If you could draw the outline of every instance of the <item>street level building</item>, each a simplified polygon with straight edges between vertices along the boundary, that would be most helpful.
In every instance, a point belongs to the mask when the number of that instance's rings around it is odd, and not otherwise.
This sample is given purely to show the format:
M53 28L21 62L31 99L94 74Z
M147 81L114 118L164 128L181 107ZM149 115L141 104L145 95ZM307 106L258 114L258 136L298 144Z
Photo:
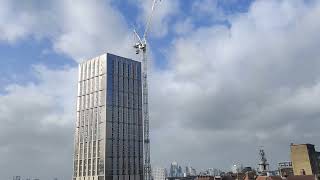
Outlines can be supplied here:
M291 157L294 174L295 175L319 175L320 169L319 163L320 161L320 153L316 151L314 145L310 144L291 144Z
M287 177L292 176L294 175L292 166L292 162L279 162L278 165L279 175L282 177Z
M79 71L76 126L74 142L74 167L73 180L143 180L143 135L142 102L141 69L141 63L133 60L110 54L105 54L79 64Z

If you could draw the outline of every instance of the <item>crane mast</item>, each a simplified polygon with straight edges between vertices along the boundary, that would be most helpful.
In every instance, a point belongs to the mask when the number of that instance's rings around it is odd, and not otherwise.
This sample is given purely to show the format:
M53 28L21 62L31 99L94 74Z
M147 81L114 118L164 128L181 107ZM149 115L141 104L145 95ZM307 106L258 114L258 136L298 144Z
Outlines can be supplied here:
M144 180L152 180L151 172L150 153L150 147L149 126L149 114L148 93L148 71L147 50L147 37L150 27L155 8L156 4L157 4L158 0L153 0L151 14L148 19L146 25L142 40L136 31L134 29L134 33L137 38L138 42L133 46L136 50L136 54L140 54L141 51L142 53L142 60L143 70L142 74L143 80L142 87L143 85L143 118L144 132L143 130L144 136L144 166L143 168Z

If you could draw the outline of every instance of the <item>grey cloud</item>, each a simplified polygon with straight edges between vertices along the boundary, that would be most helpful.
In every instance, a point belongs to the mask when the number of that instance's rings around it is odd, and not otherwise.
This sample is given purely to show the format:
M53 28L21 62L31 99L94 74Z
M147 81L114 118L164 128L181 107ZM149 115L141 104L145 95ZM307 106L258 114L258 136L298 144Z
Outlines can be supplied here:
M1 178L9 179L14 175L20 175L26 177L38 177L44 179L51 179L54 177L59 177L65 179L71 179L72 161L72 141L73 133L75 101L76 83L76 68L69 68L57 70L53 70L49 69L44 66L35 66L34 69L38 84L31 83L24 85L11 85L6 88L6 93L0 97L0 119L1 123L0 130L0 148L1 156L0 169Z
M302 1L256 1L251 6L248 13L240 13L230 19L231 28L214 25L207 27L200 27L186 36L177 37L173 43L172 50L168 55L170 58L168 71L156 73L153 78L163 83L159 84L152 80L151 85L151 117L155 131L153 136L154 144L170 144L170 149L165 156L158 149L154 147L155 160L167 165L176 158L180 160L191 159L196 167L218 167L229 168L235 159L255 166L258 146L264 145L272 163L283 160L289 160L288 147L291 142L320 144L318 139L319 113L319 103L320 65L318 47L320 47L318 33L320 25L316 19L320 14L320 5L317 1L307 4ZM159 138L161 132L165 132L166 136ZM169 161L163 162L164 157Z
M320 26L317 20L320 14L320 5L316 2L306 4L302 1L272 1L266 0L254 2L248 13L237 14L230 19L231 27L215 26L194 28L194 33L178 35L168 51L169 63L168 68L164 70L152 69L150 80L151 144L152 161L156 165L166 166L173 160L200 168L209 167L223 168L228 169L232 163L239 162L248 165L256 165L258 146L264 145L270 162L274 164L279 160L288 160L288 146L291 142L300 143L311 142L319 145L318 121L319 117L319 53L317 47L320 47L318 34ZM76 76L75 69L52 70L38 65L35 69L39 84L13 85L7 88L7 94L0 95L0 149L1 153L0 174L10 178L12 174L28 175L36 171L42 177L52 177L56 174L64 176L66 180L71 177L72 149ZM83 2L71 12L67 13L63 25L52 33L43 35L51 38L56 51L76 58L95 55L102 49L112 49L109 36L98 40L105 31L90 31L94 29L106 29L110 26L101 25L99 20L89 23L92 29L79 22L69 23L81 16L82 8L87 5ZM7 40L11 42L30 36L35 24L24 26L26 31L20 31L24 24L17 23L13 26L18 28ZM90 19L97 17L95 13L104 16L103 8L96 4L88 7ZM118 18L106 22L113 24L123 33L127 31L122 18ZM27 15L31 12L30 7L23 7ZM127 54L127 49L123 48L121 54ZM124 45L120 43L115 45L115 49ZM46 22L42 18L36 22ZM64 10L70 7L67 2ZM0 30L9 32L1 26ZM116 33L113 37L123 36Z

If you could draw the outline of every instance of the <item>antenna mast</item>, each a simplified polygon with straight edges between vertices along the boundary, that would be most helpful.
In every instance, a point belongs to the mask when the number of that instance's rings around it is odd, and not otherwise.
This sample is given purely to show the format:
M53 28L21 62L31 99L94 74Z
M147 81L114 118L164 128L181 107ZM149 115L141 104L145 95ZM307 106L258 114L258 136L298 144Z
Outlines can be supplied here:
M142 52L142 56L143 72L142 71L143 82L142 87L143 85L143 106L144 136L144 166L143 168L144 180L152 180L151 175L150 151L149 127L149 117L148 96L148 85L147 72L148 68L147 53L147 36L150 29L152 18L154 13L155 7L159 0L153 0L152 9L151 8L151 13L147 21L144 33L142 39L138 34L135 29L134 32L138 42L133 46L136 50L136 54L140 54L140 52Z

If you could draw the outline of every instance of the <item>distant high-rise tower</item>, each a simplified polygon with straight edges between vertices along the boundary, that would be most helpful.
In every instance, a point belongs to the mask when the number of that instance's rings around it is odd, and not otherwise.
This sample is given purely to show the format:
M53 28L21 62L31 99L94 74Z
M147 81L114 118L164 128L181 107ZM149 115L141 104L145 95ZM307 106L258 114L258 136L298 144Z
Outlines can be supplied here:
M173 161L175 162L172 162L170 168L170 172L169 176L172 177L183 177L184 173L183 175L183 171L181 167L182 166L179 166L177 162Z
M143 180L143 132L142 109L141 63L133 60L110 54L105 54L84 62L79 65L78 96L77 101L77 115L74 148L74 169L73 180Z

